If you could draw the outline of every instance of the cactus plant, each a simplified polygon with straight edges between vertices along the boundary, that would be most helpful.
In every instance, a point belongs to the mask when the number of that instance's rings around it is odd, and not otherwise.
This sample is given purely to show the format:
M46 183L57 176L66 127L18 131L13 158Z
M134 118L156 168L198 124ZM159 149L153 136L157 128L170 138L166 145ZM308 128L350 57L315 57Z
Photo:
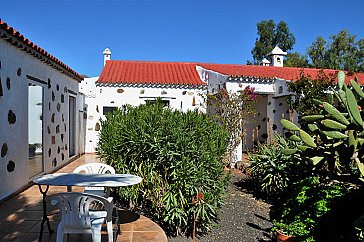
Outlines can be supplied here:
M338 72L338 80L337 89L331 88L328 98L329 102L316 102L318 113L313 115L304 116L300 119L303 123L301 128L289 121L284 119L281 120L282 126L289 131L288 135L291 145L285 153L297 155L310 162L314 165L326 164L322 166L328 168L328 175L332 178L335 173L335 167L337 163L341 166L347 166L355 163L362 178L364 174L364 124L363 120L364 114L359 104L364 105L364 93L357 81L351 80L351 88L345 84L345 72Z

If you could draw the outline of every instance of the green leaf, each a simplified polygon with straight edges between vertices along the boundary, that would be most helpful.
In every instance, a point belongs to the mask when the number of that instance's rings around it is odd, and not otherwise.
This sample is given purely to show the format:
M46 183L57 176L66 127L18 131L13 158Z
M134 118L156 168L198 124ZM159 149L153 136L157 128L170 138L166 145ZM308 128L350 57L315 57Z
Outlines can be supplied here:
M321 123L326 127L333 129L343 130L347 128L347 126L336 121L328 119L324 119L326 120L322 120Z
M314 140L308 133L303 130L299 129L301 130L299 130L302 141L306 144L311 147L316 148L317 146L314 141Z
M288 139L292 141L296 141L297 142L301 141L301 138L296 135L291 135Z
M339 94L340 99L341 97L342 102L346 103L346 96L345 91L341 90L339 90L338 92Z
M343 144L345 142L342 141L340 141L333 144L333 146L334 148Z
M330 91L328 94L327 92L326 98L327 96L328 103L332 104L333 102L333 95Z
M323 105L324 109L329 113L329 115L336 119L338 121L342 123L342 124L349 125L350 123L343 115L340 111L338 111L335 107L330 104L326 102L324 102Z
M314 122L318 120L320 120L326 117L323 115L309 115L307 116L303 116L302 119L303 121L308 122Z
M313 132L319 129L317 125L315 124L308 124L308 128Z
M347 99L347 103L349 108L349 110L354 121L357 125L362 126L363 126L363 121L361 117L360 113L356 99L354 95L350 89L347 89L346 92Z
M300 130L298 126L297 126L293 123L285 119L281 119L281 123L284 128L289 130L292 131L298 131Z
M359 169L362 176L364 176L364 164L359 161L361 160L357 159L356 158L357 165Z
M313 165L317 165L320 161L324 159L324 157L320 157L316 156L311 158L310 158L313 163Z
M325 135L331 138L341 139L343 138L347 138L348 136L338 131L322 131Z
M341 70L338 74L338 86L340 90L342 89L345 82L345 73L342 71Z
M364 143L364 139L363 138L358 138L357 140L359 145L360 143L361 147Z
M354 80L350 80L350 82L352 86L355 91L360 97L364 98L364 93L361 88L359 84L355 81Z
M322 105L323 102L320 100L313 98L312 101L316 106Z
M348 133L348 139L349 147L352 146L354 147L355 150L357 147L358 141L359 140L355 139L354 134L354 130L349 130Z
M302 151L306 151L307 149L311 149L311 147L302 145L297 145L297 148Z
M295 149L287 148L282 150L282 154L287 155L293 155L294 154L299 150Z

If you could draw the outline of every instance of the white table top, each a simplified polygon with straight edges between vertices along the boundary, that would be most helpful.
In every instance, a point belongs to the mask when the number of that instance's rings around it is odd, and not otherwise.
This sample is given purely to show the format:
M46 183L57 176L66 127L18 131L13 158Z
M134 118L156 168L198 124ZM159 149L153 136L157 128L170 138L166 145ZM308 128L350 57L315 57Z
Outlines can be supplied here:
M74 173L55 173L53 174L49 174L40 176L33 179L33 183L40 185L66 186L94 186L111 187L115 187L128 186L140 183L143 179L141 177L129 174L96 174Z

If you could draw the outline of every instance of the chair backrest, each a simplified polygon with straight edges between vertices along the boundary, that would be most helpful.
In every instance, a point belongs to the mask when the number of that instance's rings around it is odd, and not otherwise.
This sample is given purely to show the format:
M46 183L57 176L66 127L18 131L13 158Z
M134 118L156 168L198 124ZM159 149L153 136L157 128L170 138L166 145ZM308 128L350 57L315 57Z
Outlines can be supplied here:
M76 168L73 173L79 173L83 172L91 174L104 174L106 173L115 174L115 169L109 165L102 163L87 163Z
M82 172L90 174L104 174L108 173L111 174L115 174L115 169L109 165L102 163L87 163L76 168L73 172L74 173L82 173ZM106 189L103 187L86 187L84 188L90 192L92 191L90 190L100 190L104 191L103 194L105 196L109 196L110 191L108 190L110 189ZM100 195L102 194L97 194Z
M58 201L58 205L61 211L62 221L64 227L72 228L91 229L90 212L90 203L98 202L102 204L107 212L105 217L107 221L111 221L112 215L112 211L113 205L105 198L95 195L83 193L71 192L65 193L59 193L47 196L47 200L54 200Z

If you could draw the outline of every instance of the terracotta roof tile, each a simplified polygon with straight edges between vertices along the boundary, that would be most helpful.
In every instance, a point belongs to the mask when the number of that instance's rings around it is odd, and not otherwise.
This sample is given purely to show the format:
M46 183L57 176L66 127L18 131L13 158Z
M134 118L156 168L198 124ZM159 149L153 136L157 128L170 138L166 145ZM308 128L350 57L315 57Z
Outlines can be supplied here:
M302 71L306 76L309 76L314 79L320 76L321 70L328 76L335 76L338 71L337 70L325 69L306 68L286 67L261 66L249 65L218 64L199 64L206 69L212 70L226 75L237 76L245 76L267 78L274 78L274 77L292 81L295 81L299 79ZM355 73L351 76L346 75L346 82L349 83L350 79L354 79L354 77L358 77L360 83L364 85L364 73Z
M41 48L26 38L16 30L14 29L5 22L3 22L0 17L0 29L4 30L6 32L14 37L18 43L21 43L39 53L37 54L33 53L33 55L39 58L43 56L47 58L60 67L55 69L63 68L66 72L68 72L69 76L78 81L82 81L83 77L75 71L62 62L61 61L50 54L45 50ZM19 48L25 50L23 46L20 45L15 42L16 43L12 43ZM6 36L0 36L2 38L6 38Z
M299 80L301 72L315 79L320 76L321 70L312 68L277 67L265 66L226 64L218 64L173 62L130 61L109 60L106 64L97 82L100 84L155 84L178 85L206 85L206 83L202 82L196 70L196 66L200 66L206 69L230 76L243 76L267 78L279 78L292 81ZM364 73L356 73L352 76L347 76L346 81L347 83L357 75L361 84L364 84ZM324 69L323 72L329 76L334 76L338 71L334 70Z
M115 84L119 83L128 84L149 84L184 85L190 85L194 86L205 85L201 80L196 70L196 63L160 62L136 61L120 61L108 60L97 82L100 83Z

